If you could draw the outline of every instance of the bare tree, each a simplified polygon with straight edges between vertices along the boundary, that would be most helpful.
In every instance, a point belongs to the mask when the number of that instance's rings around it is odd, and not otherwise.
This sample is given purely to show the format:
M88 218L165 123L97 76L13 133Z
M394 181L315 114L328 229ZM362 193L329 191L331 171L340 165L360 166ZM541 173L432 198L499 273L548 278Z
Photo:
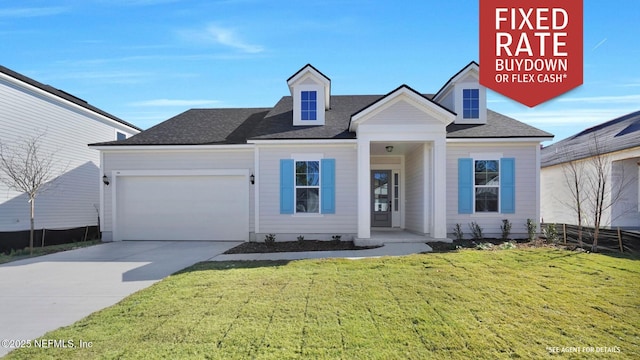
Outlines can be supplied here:
M568 202L563 202L563 204L574 211L577 219L578 233L578 243L581 248L582 246L582 229L584 214L584 193L583 189L584 185L584 178L585 176L583 163L573 160L563 164L562 169L565 181L570 193ZM568 153L566 156L569 157Z
M28 197L28 201L30 204L30 239L29 246L31 255L33 252L34 231L35 201L36 197L50 188L51 182L59 174L54 169L54 154L45 152L41 147L45 133L40 134L22 139L11 145L0 142L0 181L13 190L25 193Z
M578 224L578 238L579 246L582 246L582 224L590 225L594 228L593 237L592 251L597 251L599 235L604 222L615 220L604 218L608 212L623 196L625 190L631 183L632 178L625 176L623 167L618 180L614 185L612 174L612 158L608 155L606 150L600 143L596 135L592 133L592 137L588 145L588 158L580 160L573 160L563 164L563 173L570 192L569 201L566 205L576 213Z

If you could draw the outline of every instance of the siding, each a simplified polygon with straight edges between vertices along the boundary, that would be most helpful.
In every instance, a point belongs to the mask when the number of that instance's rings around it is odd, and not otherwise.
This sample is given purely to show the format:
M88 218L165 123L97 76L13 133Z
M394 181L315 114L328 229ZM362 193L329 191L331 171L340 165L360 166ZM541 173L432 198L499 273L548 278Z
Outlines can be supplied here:
M405 229L419 233L425 233L424 222L425 215L423 201L426 189L424 175L424 151L423 146L418 146L406 155L405 162L406 183L405 212Z
M280 146L266 146L259 146L259 175L256 175L256 186L259 186L259 230L257 236L258 241L262 240L264 234L273 233L278 235L278 240L294 240L298 235L310 235L325 234L320 239L330 239L330 236L338 234L351 236L357 233L357 155L353 145ZM279 205L279 165L280 159L290 159L293 154L320 154L325 158L335 158L336 173L335 184L336 199L335 214L313 215L301 215L280 214ZM305 236L308 240L312 238Z
M477 222L483 229L485 236L490 237L499 237L501 233L500 228L503 219L508 219L512 224L512 237L526 237L526 220L530 218L537 222L540 218L537 212L536 175L536 169L539 165L536 161L536 153L539 143L521 144L497 144L471 143L447 143L447 232L451 234L455 225L459 223L468 238L470 235L469 224L473 221ZM499 153L504 157L511 157L515 159L516 210L514 214L458 214L458 158L470 158L473 153Z
M89 148L86 144L115 140L115 130L134 135L138 131L117 123L84 109L79 109L63 100L33 91L29 85L21 86L0 77L0 141L9 144L40 134L44 134L41 144L42 153L54 154L54 173L60 176L52 182L51 189L36 198L35 228L69 228L97 224L98 218L100 179L99 160L99 152ZM0 231L17 231L29 229L29 206L26 195L8 189L6 185L0 183Z
M111 177L112 171L121 170L199 170L248 169L253 173L254 163L254 149L237 149L229 150L208 149L206 150L150 150L128 151L104 151L103 166L105 174ZM112 231L112 196L113 186L104 186L104 214L103 231L108 232ZM250 186L249 197L250 201L249 208L249 227L252 232L254 228L254 186ZM256 180L260 176L256 174Z

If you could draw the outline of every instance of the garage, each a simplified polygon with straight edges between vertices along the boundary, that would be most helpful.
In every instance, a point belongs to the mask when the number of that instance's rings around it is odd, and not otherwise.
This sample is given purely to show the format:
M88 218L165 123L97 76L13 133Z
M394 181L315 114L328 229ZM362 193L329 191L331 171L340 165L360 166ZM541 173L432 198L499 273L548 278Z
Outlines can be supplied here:
M118 172L115 183L114 210L114 240L214 240L223 241L238 240L247 241L249 237L249 183L246 172L231 171L171 173L170 172L150 174Z

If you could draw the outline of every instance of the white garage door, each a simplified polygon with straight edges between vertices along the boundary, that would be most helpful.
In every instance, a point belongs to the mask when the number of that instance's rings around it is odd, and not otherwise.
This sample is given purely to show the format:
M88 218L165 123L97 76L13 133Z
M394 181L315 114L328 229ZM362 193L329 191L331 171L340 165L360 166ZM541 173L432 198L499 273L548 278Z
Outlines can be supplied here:
M157 176L118 176L116 192L115 240L249 240L249 208L248 181L245 175L185 175Z

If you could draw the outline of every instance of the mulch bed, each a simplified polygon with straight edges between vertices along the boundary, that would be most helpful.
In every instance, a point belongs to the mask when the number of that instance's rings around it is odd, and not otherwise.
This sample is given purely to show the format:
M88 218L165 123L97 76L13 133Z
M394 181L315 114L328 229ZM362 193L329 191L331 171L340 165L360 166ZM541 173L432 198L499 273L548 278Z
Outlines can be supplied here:
M324 251L349 250L362 250L376 248L379 246L357 246L351 241L329 241L307 240L301 241L277 242L269 244L262 242L246 242L227 251L223 254L265 253L286 252Z
M461 240L455 240L451 243L445 242L426 242L432 248L434 253L441 252L447 252L462 248L476 248L479 242L469 239L465 239ZM489 238L487 239L483 239L482 243L490 243L494 245L499 245L504 243L505 241L501 239ZM523 239L510 240L516 242L518 247L526 247L529 243L527 239Z

